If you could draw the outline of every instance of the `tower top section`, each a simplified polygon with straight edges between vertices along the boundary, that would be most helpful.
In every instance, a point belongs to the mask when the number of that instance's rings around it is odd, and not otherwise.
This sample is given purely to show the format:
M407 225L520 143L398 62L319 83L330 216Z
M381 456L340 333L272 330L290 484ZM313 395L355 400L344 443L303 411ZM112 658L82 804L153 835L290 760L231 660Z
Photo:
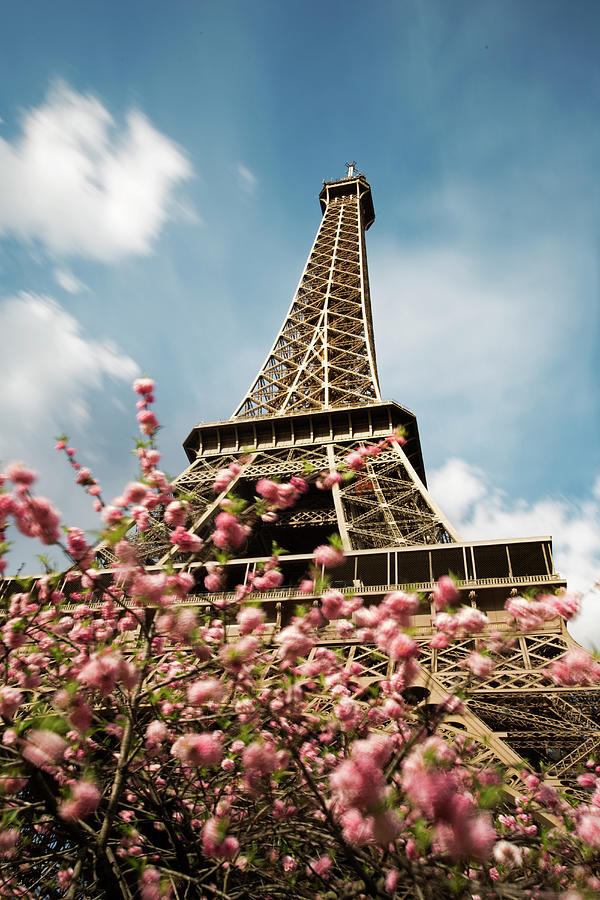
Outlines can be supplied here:
M340 179L331 181L323 180L323 187L319 195L321 209L324 214L328 205L332 200L346 196L356 196L361 206L363 225L365 232L371 226L375 218L374 209L370 185L363 174L355 172L356 163L347 163L348 175Z
M381 401L376 365L365 241L365 232L375 219L370 187L364 175L354 173L355 163L350 163L347 177L325 182L319 196L323 217L285 321L255 381L232 418L278 416L303 411L317 411Z

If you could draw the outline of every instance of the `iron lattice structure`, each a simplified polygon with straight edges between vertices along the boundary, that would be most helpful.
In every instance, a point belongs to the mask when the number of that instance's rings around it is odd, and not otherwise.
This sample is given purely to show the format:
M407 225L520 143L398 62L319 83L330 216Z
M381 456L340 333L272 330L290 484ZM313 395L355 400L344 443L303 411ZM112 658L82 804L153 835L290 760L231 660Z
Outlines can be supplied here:
M280 561L285 581L280 589L261 596L274 632L288 621L296 604L307 600L297 587L311 564L313 548L337 531L346 551L346 563L334 572L334 586L360 592L368 603L395 589L416 589L428 598L439 575L453 572L465 601L487 613L495 631L511 631L503 605L509 596L526 591L555 590L567 586L554 567L551 537L465 543L429 495L415 416L403 407L381 399L375 357L364 233L375 220L371 192L365 176L351 172L348 177L325 183L319 196L323 217L287 317L255 381L230 421L195 426L183 444L191 464L175 481L191 500L194 533L209 539L224 493L216 497L212 487L217 472L236 460L241 470L227 490L252 500L257 479L264 477L286 480L307 470L334 471L349 451L380 440L401 425L407 441L366 459L366 469L353 481L323 492L312 487L298 505L271 523L259 522L241 556L226 563L226 595L272 554L273 541L291 552ZM577 768L600 747L600 692L595 688L554 687L542 671L575 644L558 618L527 635L515 634L512 649L496 660L495 672L477 686L467 707L444 723L447 731L462 732L480 744L480 756L506 764L516 785L524 760L534 769L547 768L549 777L575 793ZM425 712L465 680L463 663L477 641L471 636L444 650L429 649L433 610L429 598L413 621L422 646L420 678L412 693ZM366 680L378 681L389 674L389 661L371 645L338 638L336 628L323 629L321 643L336 648L348 662L361 662ZM157 510L153 526L140 543L149 569L169 559L175 567L182 563L169 541L169 531ZM204 606L219 598L202 591L202 553L191 567L198 572L198 592L190 601ZM109 549L103 549L104 565L114 562Z
M365 242L365 232L375 220L370 188L363 175L325 184L320 195L323 217L296 292L282 328L253 385L235 413L236 417L271 415L308 409L314 410L380 400L374 345Z

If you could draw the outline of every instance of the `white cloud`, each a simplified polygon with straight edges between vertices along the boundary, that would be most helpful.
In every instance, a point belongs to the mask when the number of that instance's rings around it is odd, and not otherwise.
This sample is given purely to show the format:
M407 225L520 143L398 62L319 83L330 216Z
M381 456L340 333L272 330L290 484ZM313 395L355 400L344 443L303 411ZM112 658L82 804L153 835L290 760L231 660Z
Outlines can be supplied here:
M462 460L454 457L429 475L429 487L441 508L455 525L465 540L478 540L547 535L553 536L553 550L556 569L567 578L569 588L584 594L581 614L570 629L577 639L589 646L593 644L600 646L600 621L597 595L590 590L600 576L600 515L599 476L589 497L579 502L549 497L529 503L521 499L514 500L488 483L483 473Z
M239 181L242 187L244 187L247 191L251 192L255 189L257 182L257 176L249 170L244 164L238 162L236 169Z
M580 312L572 299L574 285L569 282L569 268L563 265L565 252L549 243L530 244L524 252L487 253L477 248L448 243L447 247L435 245L407 250L391 247L375 250L371 267L376 318L386 325L378 330L378 357L382 362L382 380L411 386L426 398L461 398L485 395L488 406L498 404L504 409L523 401L522 384L534 382L538 384L545 373L551 370L567 336L580 324Z
M71 294L76 294L88 289L86 285L79 279L68 269L58 268L54 270L54 276L57 284L67 292Z
M108 110L92 95L79 94L62 82L51 89L44 104L23 114L21 136L12 143L0 138L0 233L42 246L58 256L78 256L109 262L131 255L148 255L163 225L174 213L173 191L177 184L193 174L189 162L174 143L158 131L140 111L133 109L127 114L124 127L117 128Z
M74 318L52 299L31 294L23 293L4 300L0 305L0 332L2 336L3 388L0 394L0 458L14 458L17 453L27 454L27 445L37 434L68 430L70 425L78 425L90 418L89 391L101 388L106 377L130 380L140 373L138 365L110 342L87 338Z

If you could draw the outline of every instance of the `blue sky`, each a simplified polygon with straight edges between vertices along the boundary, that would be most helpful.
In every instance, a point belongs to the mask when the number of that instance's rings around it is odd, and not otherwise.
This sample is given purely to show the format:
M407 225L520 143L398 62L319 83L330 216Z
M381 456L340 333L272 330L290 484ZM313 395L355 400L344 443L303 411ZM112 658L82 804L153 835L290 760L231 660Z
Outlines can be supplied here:
M52 435L65 429L112 496L136 470L129 449L134 427L130 380L139 371L156 377L165 467L174 476L186 463L180 443L196 421L228 417L245 393L281 323L320 219L317 197L322 179L342 176L346 159L356 159L372 185L377 220L367 236L378 360L383 393L417 412L430 484L466 538L553 533L559 567L580 590L591 582L600 565L599 216L598 178L600 70L598 51L600 8L596 2L398 0L394 2L135 2L38 2L8 6L4 13L0 70L0 327L5 367L0 406L0 458L23 458L45 473L41 485L71 521L93 526L93 519L52 448ZM597 617L589 600L583 626ZM17 545L13 564L27 557Z

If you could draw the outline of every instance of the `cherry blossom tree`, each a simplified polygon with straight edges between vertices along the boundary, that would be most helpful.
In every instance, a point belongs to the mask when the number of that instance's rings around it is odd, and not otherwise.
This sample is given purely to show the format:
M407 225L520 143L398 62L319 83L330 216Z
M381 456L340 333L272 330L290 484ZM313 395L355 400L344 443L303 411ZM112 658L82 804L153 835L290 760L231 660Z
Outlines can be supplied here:
M585 898L600 892L600 766L590 759L578 779L587 801L574 803L537 773L524 769L517 788L509 790L502 767L478 762L479 747L462 734L448 739L443 722L462 708L479 679L489 676L507 638L493 631L484 613L460 604L460 594L449 577L440 578L435 591L434 647L446 647L468 633L479 645L466 662L462 687L433 707L415 702L410 690L418 670L419 647L410 626L420 601L417 595L395 591L376 604L331 588L326 572L344 559L336 539L314 549L314 565L299 590L320 597L319 605L305 605L280 629L271 624L254 595L279 587L282 579L277 553L231 598L220 596L225 561L242 548L258 518L269 521L298 502L307 489L307 479L259 480L254 504L244 506L230 495L215 516L211 538L203 543L190 527L190 506L159 469L152 380L137 379L140 477L108 504L90 470L80 465L65 437L57 442L105 523L102 541L111 548L116 563L107 569L81 529L65 528L50 501L35 494L35 473L18 463L0 473L0 542L9 527L65 550L72 562L67 570L32 579L5 578L1 595L0 893L10 898L202 898L222 900L300 898ZM369 644L393 663L391 676L374 685L335 648L319 645L324 626ZM554 616L572 617L577 599L563 594L510 599L506 611L524 631ZM573 649L548 667L547 678L562 685L600 683L600 664L587 652ZM170 541L184 564L147 567L142 557L143 537L158 514L169 529ZM363 469L363 455L380 452L375 445L348 455L345 471L310 475L322 491ZM240 471L237 463L218 473L213 487L219 496ZM216 600L200 607L190 602L200 579Z

